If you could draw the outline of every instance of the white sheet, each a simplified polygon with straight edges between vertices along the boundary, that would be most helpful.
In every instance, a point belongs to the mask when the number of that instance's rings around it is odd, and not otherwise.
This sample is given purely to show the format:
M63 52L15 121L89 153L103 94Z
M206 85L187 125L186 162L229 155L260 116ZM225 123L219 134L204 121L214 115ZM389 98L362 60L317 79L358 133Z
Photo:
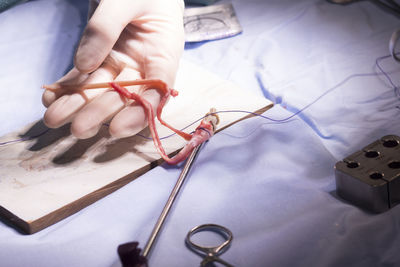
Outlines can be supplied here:
M337 88L287 123L273 124L261 118L245 121L216 135L203 149L150 258L150 266L198 266L202 258L185 248L184 239L188 229L203 223L216 223L228 227L234 234L233 245L221 257L230 263L239 266L393 266L400 265L400 255L397 251L400 246L400 206L378 215L368 213L336 197L333 167L336 161L386 134L400 134L400 101L385 77L374 75L376 58L389 54L388 43L391 33L400 26L400 20L366 0L347 6L334 5L325 1L255 0L233 0L233 4L243 28L243 33L235 37L217 41L186 45L184 58L199 64L244 88L274 101L277 105L264 115L274 118L285 118L307 105L332 88ZM143 245L180 171L164 165L155 169L104 199L59 223L31 236L22 235L4 222L0 224L0 257L2 266L118 266L117 245L128 241L137 240ZM41 117L44 109L40 104L40 85L57 79L68 69L76 42L85 20L86 8L83 0L37 0L20 5L0 14L0 48L1 120L0 133L4 134ZM397 86L400 82L400 65L388 58L380 62ZM372 74L368 76L350 76L355 74Z

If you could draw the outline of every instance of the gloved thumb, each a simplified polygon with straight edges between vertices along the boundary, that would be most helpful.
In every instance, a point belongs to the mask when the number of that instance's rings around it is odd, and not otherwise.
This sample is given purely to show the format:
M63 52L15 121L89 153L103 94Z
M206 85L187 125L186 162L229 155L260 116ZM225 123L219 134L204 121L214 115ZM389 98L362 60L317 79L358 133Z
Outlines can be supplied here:
M81 72L86 73L92 72L99 67L107 56L118 39L121 33L129 22L132 16L132 12L128 12L130 9L121 9L118 3L116 3L111 0L102 0L90 19L82 35L74 60L75 67Z

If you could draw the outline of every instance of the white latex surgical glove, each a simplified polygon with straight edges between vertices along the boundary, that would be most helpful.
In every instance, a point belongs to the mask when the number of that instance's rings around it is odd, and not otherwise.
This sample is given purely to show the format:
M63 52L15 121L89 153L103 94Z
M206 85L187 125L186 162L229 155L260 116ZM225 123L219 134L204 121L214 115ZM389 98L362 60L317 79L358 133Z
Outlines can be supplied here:
M184 7L183 0L102 0L97 7L97 2L93 1L89 5L94 11L82 35L74 60L74 68L58 81L59 84L81 84L107 82L115 80L160 79L167 83L168 87L173 87L179 61L184 45L183 13ZM51 128L57 128L71 121L71 133L78 138L88 138L94 136L98 131L103 123L111 120L109 130L111 135L118 138L133 135L143 129L147 125L145 113L141 106L134 103L126 102L117 92L107 89L92 89L79 92L60 90L54 91L46 90L43 95L42 100L47 109L44 115L44 123ZM155 110L160 100L160 96L157 90L151 89L143 92L142 96L152 104Z

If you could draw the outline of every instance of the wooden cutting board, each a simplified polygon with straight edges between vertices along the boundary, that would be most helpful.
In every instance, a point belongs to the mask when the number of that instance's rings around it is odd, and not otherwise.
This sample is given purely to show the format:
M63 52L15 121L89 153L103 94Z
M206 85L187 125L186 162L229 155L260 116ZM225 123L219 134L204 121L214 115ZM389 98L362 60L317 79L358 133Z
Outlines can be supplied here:
M28 125L19 131L0 138L0 143L16 140L20 141L0 145L0 215L27 233L32 234L63 219L123 186L162 162L151 141L140 136L118 139L109 138L107 126L103 126L97 136L80 141L69 134L69 125L56 129L47 129L41 120ZM254 96L230 82L223 80L193 64L182 60L179 70L175 89L179 90L179 96L170 100L163 112L164 119L172 125L180 129L205 115L212 106L220 110L243 110L261 113L273 106L271 102L261 97ZM246 117L244 113L221 113L220 118L219 131ZM173 153L182 148L186 141L175 135L162 141L167 154ZM160 136L170 135L171 131L157 124ZM149 137L149 131L145 129L140 133ZM185 130L190 133L198 123Z

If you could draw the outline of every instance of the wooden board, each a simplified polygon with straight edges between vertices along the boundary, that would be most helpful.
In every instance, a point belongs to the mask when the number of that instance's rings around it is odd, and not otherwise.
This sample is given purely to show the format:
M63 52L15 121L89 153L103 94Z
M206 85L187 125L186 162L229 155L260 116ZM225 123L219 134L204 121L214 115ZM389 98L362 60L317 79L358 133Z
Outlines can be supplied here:
M0 138L0 143L22 138L33 137L29 140L0 145L0 215L27 233L34 233L67 217L128 183L162 162L151 141L139 136L135 136L116 140L109 137L107 126L103 126L97 136L80 141L69 134L69 125L56 129L47 129L42 122L38 121L17 132ZM202 117L213 107L219 110L242 110L263 112L272 106L271 102L263 98L250 95L230 82L223 80L191 63L182 61L177 78L176 89L180 92L179 96L170 100L163 113L164 119L176 127L181 128ZM174 153L186 143L177 135L163 140L163 145L167 153ZM243 113L222 113L220 117L219 131L244 117ZM172 132L158 124L160 136L167 136ZM148 130L144 129L141 134L148 136ZM185 130L191 132L197 124Z

